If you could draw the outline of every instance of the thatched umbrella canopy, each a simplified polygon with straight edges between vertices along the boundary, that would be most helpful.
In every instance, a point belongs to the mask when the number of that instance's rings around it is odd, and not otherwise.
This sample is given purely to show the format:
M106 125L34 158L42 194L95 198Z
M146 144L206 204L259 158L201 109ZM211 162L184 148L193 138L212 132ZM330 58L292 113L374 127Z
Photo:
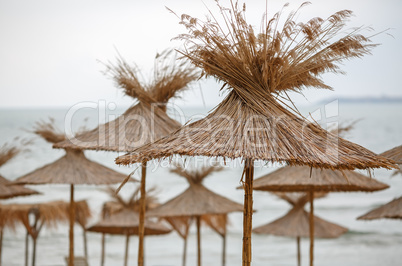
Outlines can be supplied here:
M223 168L215 166L207 166L197 169L185 169L184 166L177 165L170 171L186 178L189 184L189 187L179 195L163 204L149 211L147 215L151 217L158 217L162 218L169 217L194 217L197 224L198 265L201 265L200 232L200 227L203 214L204 215L226 214L232 212L243 210L243 206L211 191L202 185L202 181L209 175L214 172L222 170Z
M27 196L36 194L40 194L38 192L20 185L12 185L12 182L0 175L0 199L7 199L20 196ZM21 150L15 146L5 143L0 148L0 167L8 162L21 152ZM0 223L0 266L1 266L2 250L3 229L3 225Z
M25 243L25 265L28 265L28 234L33 240L32 265L35 265L36 261L36 247L37 239L42 228L45 226L56 228L59 223L67 222L69 221L70 203L62 201L53 201L49 202L28 204L14 204L0 205L1 223L14 230L19 223L23 224L27 231L27 235ZM78 201L75 206L77 217L81 217L78 219L82 222L86 221L91 215L88 205L85 201ZM31 214L35 218L32 225L29 218Z
M304 209L304 205L308 202L309 198L308 194L303 193L299 194L297 198L292 200L288 195L292 193L285 193L279 196L287 201L294 207L285 215L267 224L254 228L252 232L259 234L270 234L280 236L295 237L297 241L297 255L298 265L301 266L300 243L300 237L310 237L309 218L309 214ZM348 231L348 229L346 228L324 220L314 215L314 237L319 238L336 238ZM323 194L318 197L324 196Z
M14 197L23 196L27 196L31 195L38 194L40 193L36 191L25 187L20 185L16 185L12 182L8 180L0 175L0 199L6 199Z
M15 180L15 183L36 185L41 184L70 184L70 222L69 245L69 266L73 266L74 262L74 222L76 219L74 204L74 185L91 184L95 185L120 183L126 179L126 175L115 171L100 164L86 158L82 150L74 149L66 149L66 154L59 159L53 162L35 170ZM48 123L42 122L37 122L34 132L50 143L55 143L66 139L65 135L58 132L55 127L52 121Z
M102 219L97 223L91 226L87 229L88 231L102 233L102 246L101 265L104 266L104 249L105 241L104 234L126 235L126 244L124 265L127 265L128 259L128 251L129 237L132 235L139 235L139 213L138 215L139 207L139 188L135 191L127 201L120 196L110 187L107 192L112 196L113 201L105 202L102 211ZM144 235L160 235L170 233L171 229L167 227L161 222L155 222L149 219L145 219ZM146 201L146 208L149 209L158 205L156 197L152 193L154 189L148 190Z
M13 183L0 175L0 199L6 199L14 197L22 196L26 196L35 194L39 194L39 192L33 190L19 185L10 185ZM15 146L9 145L7 142L0 147L0 167L8 162L21 152L21 150ZM0 249L1 250L1 246Z
M166 158L175 155L206 156L230 158L240 158L245 161L244 173L245 177L244 189L245 193L243 243L243 265L251 265L251 240L253 161L258 160L286 163L292 165L307 165L320 168L343 169L391 168L395 166L392 161L378 155L362 147L327 132L315 123L310 123L297 114L290 105L284 106L288 91L300 92L305 87L322 88L331 88L320 79L323 73L330 72L341 73L340 64L346 60L366 55L374 45L370 42L370 38L362 34L362 29L347 31L344 25L353 12L346 10L338 12L326 19L314 18L306 23L295 21L299 12L292 12L282 24L280 12L270 19L265 15L261 27L262 32L255 33L254 28L245 21L245 6L241 7L231 1L232 5L228 8L218 5L224 23L219 24L215 19L202 20L183 14L180 22L189 32L179 36L188 46L180 52L197 66L203 69L205 75L217 78L229 92L225 99L205 118L184 126L175 132L151 144L147 144L115 160L117 164L130 164L158 158Z
M359 220L369 220L386 218L387 219L402 219L402 197L395 199L390 202L370 211L367 213L357 218Z
M72 139L68 139L53 146L57 148L74 148L113 151L123 151L127 152L142 145L159 139L176 130L180 127L180 123L166 115L166 105L171 98L176 97L178 93L188 88L199 76L198 71L185 60L177 60L175 51L171 50L166 50L165 52L156 55L154 73L150 82L145 82L141 81L141 74L137 66L131 66L121 58L118 59L117 65L109 64L107 72L111 74L117 85L124 90L125 94L138 101L122 115L110 122L103 124L92 130L81 134ZM139 248L138 265L143 265L143 238L142 229L140 229L139 240ZM146 161L143 162L142 169L142 190L145 194ZM144 220L145 215L142 210L140 213L140 221ZM140 228L144 227L141 222Z
M380 154L380 155L390 159L394 161L398 164L402 164L402 145L395 147Z
M315 228L314 217L314 193L321 192L338 192L355 191L372 192L382 190L388 188L389 186L374 179L354 171L342 171L326 169L318 169L305 166L287 166L289 167L284 167L254 180L254 190L289 192L308 192L310 196L310 265L313 265L314 237Z

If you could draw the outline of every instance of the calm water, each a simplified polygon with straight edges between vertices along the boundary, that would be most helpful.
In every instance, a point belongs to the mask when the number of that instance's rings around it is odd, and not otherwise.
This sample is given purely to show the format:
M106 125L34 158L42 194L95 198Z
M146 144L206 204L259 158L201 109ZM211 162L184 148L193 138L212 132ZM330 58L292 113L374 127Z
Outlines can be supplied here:
M402 222L392 220L358 221L355 219L371 209L402 195L402 176L390 178L390 172L385 170L375 170L375 178L390 185L389 189L374 193L334 193L325 198L316 201L316 215L349 228L349 232L337 239L328 240L316 239L315 258L316 265L400 265L402 258ZM34 137L35 143L28 148L31 150L19 156L0 169L1 174L10 179L14 179L48 163L52 162L63 155L63 151L51 149L51 145L23 130L31 129L35 122L50 116L55 118L60 127L64 129L64 121L71 120L73 128L77 128L83 118L88 118L87 127L92 128L101 120L121 113L120 109L105 112L87 108L72 113L65 109L43 110L0 110L0 144L12 140L15 136ZM346 138L378 153L402 144L402 104L343 104L329 103L325 105L302 109L302 114L312 113L314 118L321 121L325 124L360 119L355 128ZM296 241L290 238L258 235L253 235L253 265L296 265ZM38 239L37 258L37 265L65 265L64 258L68 253L68 232L67 225L61 225L56 229L44 228ZM146 238L146 265L181 265L181 260L183 241L174 231L170 235ZM160 201L163 202L183 191L187 186L185 180L170 173L167 168L155 167L151 164L147 180L147 186L158 186L160 193ZM234 189L239 185L242 168L238 166L213 175L205 180L205 185L210 189L240 203L244 200L242 191ZM289 210L288 204L267 193L255 192L254 206L257 211L253 218L253 224L258 227L283 215ZM5 230L3 246L3 265L24 265L23 251L25 231L21 226L16 232ZM230 223L227 246L227 265L241 265L242 213L230 214ZM202 244L203 265L220 265L221 238L208 229L203 227ZM69 201L69 188L63 185L51 186L42 185L31 188L41 191L43 195L31 197L11 199L3 202L40 202L59 199ZM109 198L99 187L89 186L77 186L75 196L77 200L87 199L94 213L93 222L97 221L101 206ZM123 265L125 237L107 236L106 251L106 265ZM130 173L134 168L116 166L112 161L119 153L87 151L87 157L124 173ZM100 265L100 234L88 233L89 264ZM190 234L187 259L188 265L196 265L196 248L195 229ZM75 255L83 255L82 234L80 227L75 228ZM130 265L136 265L137 238L131 237L129 260ZM302 265L308 265L308 239L302 239ZM265 166L255 169L255 176L258 177L275 169L269 166ZM187 108L184 112L188 118L193 115L205 113L205 109L191 109ZM135 189L136 185L126 185L121 192L123 196L129 195Z

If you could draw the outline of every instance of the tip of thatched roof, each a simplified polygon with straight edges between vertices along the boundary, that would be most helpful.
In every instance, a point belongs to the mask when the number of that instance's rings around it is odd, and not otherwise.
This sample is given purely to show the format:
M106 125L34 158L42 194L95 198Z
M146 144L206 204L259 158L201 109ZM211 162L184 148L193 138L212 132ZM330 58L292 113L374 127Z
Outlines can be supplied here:
M185 59L177 59L177 51L168 49L160 53L155 56L154 71L151 82L147 83L142 80L143 75L135 64L131 67L120 55L117 59L117 64L108 63L106 72L112 76L118 87L122 88L126 95L130 96L139 100L140 102L149 104L153 103L166 104L170 98L177 96L177 93L185 89L194 81L199 78L198 70Z
M51 143L56 143L65 140L66 138L65 134L60 130L56 127L54 118L49 118L48 122L41 120L37 122L36 122L34 127L33 132L41 137L45 140Z
M173 168L169 171L183 177L188 181L190 185L195 184L201 184L206 177L215 172L223 171L224 167L217 165L219 164L208 165L204 165L201 167L196 167L189 164L187 165L173 164Z
M4 143L0 148L0 167L5 164L10 160L16 156L20 151L20 149L15 146L11 145L8 143Z

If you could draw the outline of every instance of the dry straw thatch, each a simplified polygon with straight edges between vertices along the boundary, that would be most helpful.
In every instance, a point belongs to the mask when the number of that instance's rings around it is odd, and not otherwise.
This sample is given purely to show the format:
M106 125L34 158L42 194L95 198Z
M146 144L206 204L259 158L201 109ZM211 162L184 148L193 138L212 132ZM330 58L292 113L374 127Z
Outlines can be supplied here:
M69 221L70 204L62 201L53 201L49 202L28 204L14 204L0 205L1 220L1 224L14 230L18 224L22 224L26 228L27 232L33 240L32 265L35 265L36 261L36 247L37 239L41 230L45 226L55 228L60 223L65 223ZM76 203L77 222L82 223L86 223L87 220L91 215L89 208L85 200ZM27 265L28 255L28 238L26 238L25 245L25 260ZM34 216L34 220L32 224L29 218L30 214Z
M308 192L310 196L310 265L313 265L314 255L314 240L315 224L313 200L315 192L334 192L357 191L372 192L382 190L388 188L389 186L383 183L354 171L341 171L326 169L318 169L305 166L287 166L270 173L254 180L253 189L256 190L273 191L288 192Z
M186 170L184 166L176 164L171 171L186 179L189 183L189 187L184 192L163 204L147 212L147 215L151 217L169 218L174 217L191 217L195 219L197 224L198 265L201 265L200 230L201 221L204 221L220 234L226 235L226 224L227 223L226 214L232 212L243 210L243 206L211 191L202 185L203 180L212 173L223 170L223 167L213 166L205 166L201 168L192 169L189 164ZM218 217L219 214L224 216L223 220ZM184 220L185 224L190 225L186 220ZM185 239L185 246L186 244L186 237Z
M395 199L390 202L370 211L367 213L357 218L359 220L369 220L386 218L389 219L402 219L402 197Z
M0 175L0 199L6 199L14 197L22 196L26 196L36 194L40 193L31 189L18 185L10 185L13 183L8 180ZM7 142L0 147L0 167L5 164L13 158L20 153L21 150L15 146L9 145Z
M103 124L92 130L79 134L73 138L54 144L55 148L66 148L117 151L129 151L146 143L154 141L174 131L180 127L180 123L166 115L166 105L171 98L177 97L178 93L188 88L199 76L198 72L184 60L176 60L175 53L173 50L167 50L162 53L156 55L154 73L150 82L141 82L141 74L137 66L130 66L123 58L118 58L117 65L110 64L107 68L107 72L112 76L118 87L122 88L126 95L138 100L134 105L125 111L126 112L114 120L107 123Z
M390 159L394 161L398 164L402 164L402 145L395 147L380 154L380 155Z
M138 100L138 103L129 108L123 115L114 120L82 134L73 139L70 139L54 145L57 148L77 148L101 150L116 151L129 151L144 144L158 139L176 130L180 127L180 123L170 118L166 113L166 106L170 98L177 96L177 93L188 88L199 76L198 71L185 60L177 60L174 50L167 50L161 54L157 54L155 61L155 65L153 79L150 83L141 82L140 78L141 74L138 67L132 67L120 57L116 65L110 64L107 70L112 76L118 86L123 89L126 95ZM140 226L138 259L139 265L143 265L143 223L145 215L143 208L140 212ZM142 167L141 194L145 194L146 161Z
M278 196L289 202L293 207L287 214L267 224L254 228L252 232L259 234L270 234L280 236L295 237L297 241L297 255L298 265L301 266L300 239L302 237L310 237L309 219L310 221L309 214L304 210L304 206L309 200L308 194L304 193L299 193L295 198L294 193L282 193ZM336 238L348 231L348 229L346 228L324 220L314 215L314 237L319 238ZM324 194L316 194L314 198L326 196Z
M276 191L290 192L299 191L311 191L318 192L322 191L326 192L343 191L362 191L371 192L385 189L389 187L388 185L369 177L354 171L341 171L325 169L321 169L299 166L294 166L290 167L284 167L254 180L253 190Z
M102 238L101 265L104 266L104 261L105 239L104 234L111 234L124 235L126 236L125 259L124 265L127 265L128 259L128 251L129 237L132 235L139 235L139 226L140 222L138 213L139 209L139 188L135 191L128 200L124 199L111 188L110 187L107 191L113 200L105 203L103 207L101 220L87 229L88 231L102 233ZM170 233L172 230L160 222L155 222L146 218L144 226L144 235L158 235ZM146 208L148 209L158 205L157 198L153 195L154 189L148 191L146 199Z
M326 72L341 73L339 65L346 60L367 55L374 46L368 36L363 35L362 28L349 30L345 29L346 23L352 12L347 10L338 12L325 19L316 17L305 23L296 21L300 10L290 13L282 24L280 11L270 19L265 14L258 34L245 19L245 7L231 1L231 6L226 8L217 3L223 22L219 23L212 12L210 17L205 21L184 14L179 18L189 33L178 36L188 44L181 53L202 70L204 75L216 78L229 92L227 96L206 118L187 125L175 132L151 144L147 144L126 155L117 158L115 163L122 164L137 163L152 159L169 157L175 154L195 156L218 156L226 158L242 158L245 162L245 198L243 242L243 265L251 265L252 185L254 160L263 160L271 162L282 162L292 165L307 165L320 168L341 169L394 168L393 162L362 147L327 132L315 123L310 123L300 116L283 106L288 91L300 91L306 87L330 89L319 77Z
M123 182L126 178L126 175L115 171L102 165L87 159L82 150L72 149L65 149L66 153L63 157L53 162L35 170L15 180L17 184L70 184L70 233L69 244L70 248L69 255L69 266L73 266L74 262L74 223L75 219L74 196L74 185L89 184L97 185L104 184L114 184ZM35 124L34 133L51 143L55 143L65 139L65 135L56 129L54 122L51 118L50 122L39 121Z

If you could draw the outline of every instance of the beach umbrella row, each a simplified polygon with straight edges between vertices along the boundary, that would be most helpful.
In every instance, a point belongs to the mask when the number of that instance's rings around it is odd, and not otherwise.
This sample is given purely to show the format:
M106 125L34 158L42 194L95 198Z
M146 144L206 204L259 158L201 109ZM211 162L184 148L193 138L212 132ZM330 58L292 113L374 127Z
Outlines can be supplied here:
M314 217L314 194L318 192L336 192L359 191L370 192L382 190L388 188L389 186L372 178L361 174L355 171L342 171L326 169L320 169L303 166L287 166L279 169L273 172L263 176L255 180L253 188L255 190L286 192L304 192L308 193L310 200L310 258L310 265L313 265L314 257L314 234L315 230Z
M70 203L62 201L49 201L51 202L35 203L29 203L21 204L17 203L0 205L0 220L3 227L5 226L15 231L17 225L21 224L25 227L27 232L25 242L25 265L28 266L28 255L29 251L28 244L28 235L32 238L33 243L32 260L31 258L32 266L36 265L36 247L37 239L42 228L45 226L52 228L56 228L59 223L64 223L69 221L70 207ZM89 208L86 201L80 201L75 203L75 211L78 217L77 222L84 223L91 215ZM29 218L33 216L33 220Z
M242 211L243 207L242 205L217 194L211 191L202 185L203 180L209 175L214 172L221 171L223 168L215 166L204 166L200 168L188 167L186 168L182 165L176 164L171 171L184 178L188 181L189 187L182 193L163 204L149 211L147 215L151 217L167 218L186 217L196 220L197 234L197 265L201 266L201 222L203 218L211 225L215 225L216 230L221 230L209 215L226 214L238 211ZM188 233L188 228L186 229L185 237Z
M165 50L164 52L156 54L152 79L148 82L141 81L141 73L136 65L132 66L121 58L119 58L116 65L110 64L108 67L107 72L112 76L118 87L122 88L125 94L137 100L125 113L114 120L105 124L100 125L96 128L77 136L74 141L68 140L54 145L55 148L73 148L127 152L146 143L151 142L164 136L176 130L180 127L180 123L166 115L166 110L168 102L172 97L177 97L178 93L188 88L199 76L198 72L194 66L190 66L186 60L177 60L175 51L171 50ZM139 229L139 238L138 265L143 265L143 243L145 211L144 205L140 210L139 215L140 222ZM143 160L141 167L141 200L145 203L145 181L147 160Z
M254 162L258 160L269 162L280 162L295 166L304 165L312 167L344 170L382 168L396 168L392 161L324 130L315 122L310 123L294 110L291 100L285 103L288 91L300 91L306 87L317 88L331 88L319 77L326 72L339 72L339 66L344 60L359 57L369 53L373 45L368 36L364 36L361 30L352 30L348 32L344 29L347 19L353 14L347 10L337 12L326 19L315 18L304 24L296 21L300 10L290 13L282 24L280 12L271 19L264 17L261 27L262 31L258 33L246 21L245 7L231 1L231 6L227 8L217 3L223 23L218 23L216 19L204 20L185 15L179 16L181 24L186 27L187 33L179 36L189 45L180 51L186 57L196 66L203 70L203 75L213 77L222 83L228 93L224 100L204 118L184 126L163 138L152 143L146 144L116 159L116 164L127 165L155 159L170 158L174 155L221 157L228 159L241 159L244 163L243 179L244 199L243 224L243 242L242 265L249 266L251 262L251 245Z
M15 197L23 196L27 196L37 194L39 194L39 192L33 190L20 185L13 185L13 183L7 179L0 175L0 199L7 199ZM20 153L22 151L18 147L5 143L0 148L0 168ZM4 224L2 221L0 224L0 266L1 266L2 262L2 252L3 232ZM0 217L1 220L4 221L4 213L2 213Z

